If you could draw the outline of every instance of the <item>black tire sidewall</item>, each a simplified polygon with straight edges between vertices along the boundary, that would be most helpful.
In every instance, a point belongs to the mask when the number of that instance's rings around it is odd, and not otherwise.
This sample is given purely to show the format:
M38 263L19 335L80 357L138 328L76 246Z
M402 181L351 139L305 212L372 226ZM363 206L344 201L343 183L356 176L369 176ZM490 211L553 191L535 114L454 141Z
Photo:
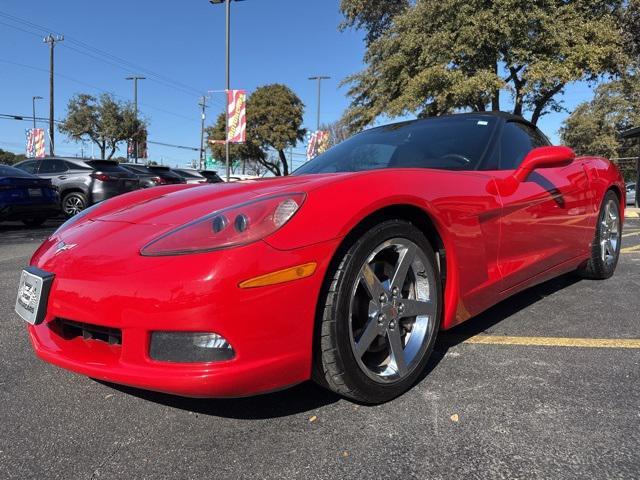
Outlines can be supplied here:
M334 307L335 331L335 344L338 351L337 361L342 363L340 370L344 371L343 380L350 388L359 392L373 403L380 403L394 398L410 388L422 373L430 357L440 325L442 298L442 289L439 279L439 273L433 249L428 241L416 227L406 221L390 220L377 225L362 236L347 252L348 261L345 265L344 274L338 283L336 303ZM435 329L421 360L407 377L396 382L386 384L375 382L362 371L355 358L351 347L348 314L350 306L352 288L362 266L373 250L383 242L393 238L405 238L413 242L423 250L436 275L436 289L437 309Z
M620 204L618 197L613 191L609 190L605 195L603 199L598 217L598 222L596 226L595 242L592 254L592 262L594 262L595 270L599 277L608 278L614 274L620 256L622 225L621 221ZM604 218L606 205L611 201L615 204L619 221L618 226L618 241L616 249L614 261L609 264L602 260L600 243L601 239L600 234L600 225Z
M72 193L65 194L62 200L62 204L63 214L68 218L75 216L69 214L64 210L67 200L72 197L76 197L80 199L82 201L83 205L82 211L83 210L87 208L87 200L86 196L82 193L78 192L70 192Z

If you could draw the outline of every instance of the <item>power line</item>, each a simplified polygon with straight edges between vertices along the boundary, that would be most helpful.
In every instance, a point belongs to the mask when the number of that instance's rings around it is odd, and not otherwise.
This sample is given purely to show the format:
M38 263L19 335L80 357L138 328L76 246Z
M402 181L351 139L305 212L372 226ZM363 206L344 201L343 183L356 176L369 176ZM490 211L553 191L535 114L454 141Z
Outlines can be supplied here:
M67 75L59 73L54 73L54 76L58 78L62 78L67 80L103 93L107 93L124 100L129 100L128 98L97 86L77 79ZM195 122L198 120L194 117L190 117L174 112L170 111L154 105L142 102L139 102L140 105L163 113ZM37 71L48 73L47 69L42 68L6 59L0 58L0 62L10 64Z
M162 146L193 151L198 151L201 149L198 147L193 147L174 144L162 142L152 141L148 140L147 143ZM0 119L14 120L21 121L33 121L33 117L28 115L8 114L0 113ZM49 118L35 117L36 121L48 121ZM59 120L54 120L54 123L59 124L64 123Z
M133 69L149 75L151 80L164 86L191 96L200 96L202 90L185 84L169 77L146 68L81 41L71 37L67 36L66 41L74 46L67 44L64 47L75 52L105 63L110 65L130 72ZM0 11L0 16L17 23L42 32L55 31L49 28L34 23L16 16ZM9 24L4 22L0 22L5 25L28 34L40 37L41 33L30 31L15 25ZM223 108L221 101L218 105Z

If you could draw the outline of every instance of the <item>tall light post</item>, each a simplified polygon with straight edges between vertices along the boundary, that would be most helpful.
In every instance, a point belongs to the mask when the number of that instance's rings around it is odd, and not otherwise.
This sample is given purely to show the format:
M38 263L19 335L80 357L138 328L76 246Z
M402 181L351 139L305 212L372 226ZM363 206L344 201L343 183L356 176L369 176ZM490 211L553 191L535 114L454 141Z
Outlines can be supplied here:
M320 131L321 112L320 108L321 104L321 84L322 80L327 80L332 77L326 76L314 76L309 78L309 80L313 80L317 81L317 131Z
M224 3L226 4L226 95L226 111L225 115L226 119L225 134L225 150L226 172L227 182L230 178L229 141L228 143L229 131L229 97L228 93L231 88L230 85L230 31L231 9L231 0L209 0L209 3L214 5ZM232 0L235 1L244 1L242 0Z
M134 107L135 117L136 123L138 120L138 80L143 80L147 77L138 76L134 76L126 77L126 80L130 80L133 81L134 87ZM134 140L134 163L138 164L138 136L139 132L136 132L136 137Z
M33 96L32 99L32 104L33 124L33 128L35 131L36 127L36 116L35 101L41 99L43 99L43 97L39 96Z
M201 107L201 128L200 149L200 153L199 157L200 163L200 169L205 170L204 138L205 122L206 115L207 101L208 97L203 95L198 105Z
M49 44L50 48L50 99L49 122L50 151L50 155L54 157L54 48L57 42L60 42L64 40L64 36L50 34L43 39L43 42Z

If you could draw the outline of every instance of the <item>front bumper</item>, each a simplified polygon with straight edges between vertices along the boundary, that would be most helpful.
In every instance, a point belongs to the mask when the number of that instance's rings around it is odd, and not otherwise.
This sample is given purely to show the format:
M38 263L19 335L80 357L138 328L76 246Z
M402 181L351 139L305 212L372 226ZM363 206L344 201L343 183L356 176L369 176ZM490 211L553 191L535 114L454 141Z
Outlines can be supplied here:
M33 347L40 358L61 367L101 380L184 396L199 397L236 397L277 390L309 379L311 374L313 332L316 304L325 272L338 241L332 241L296 250L280 251L263 242L225 251L178 257L143 257L137 254L124 258L115 258L104 252L94 258L91 243L81 250L52 254L46 244L31 260L35 265L56 275L50 293L45 322L28 328ZM237 353L234 359L215 363L185 364L153 361L149 355L151 331L215 332L227 339ZM319 263L313 276L288 283L251 289L239 289L238 284L248 278L312 261ZM55 326L60 319L121 330L121 341L119 345L80 336L65 338ZM116 232L111 240L117 241L120 234Z

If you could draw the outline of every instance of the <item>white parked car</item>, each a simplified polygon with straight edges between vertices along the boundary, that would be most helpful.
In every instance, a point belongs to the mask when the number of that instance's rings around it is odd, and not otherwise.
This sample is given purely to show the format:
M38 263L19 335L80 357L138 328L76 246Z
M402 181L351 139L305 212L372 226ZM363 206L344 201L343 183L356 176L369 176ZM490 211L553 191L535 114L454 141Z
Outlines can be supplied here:
M626 184L626 204L629 205L635 205L636 195L636 184L632 182L630 182Z

